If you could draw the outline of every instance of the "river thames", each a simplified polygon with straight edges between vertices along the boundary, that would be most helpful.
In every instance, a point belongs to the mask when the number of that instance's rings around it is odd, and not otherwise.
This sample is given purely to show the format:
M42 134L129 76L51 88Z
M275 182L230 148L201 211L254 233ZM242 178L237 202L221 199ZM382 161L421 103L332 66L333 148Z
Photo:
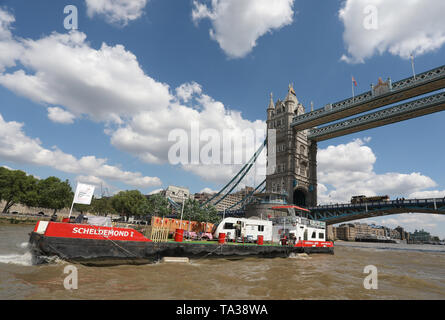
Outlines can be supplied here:
M50 264L35 266L31 264L31 256L27 248L28 235L34 226L0 225L0 299L136 299L236 300L351 299L445 299L445 246L381 244L336 242L334 255L312 255L308 257L300 257L269 259L250 258L242 260L210 259L193 260L188 264L169 264L159 263L139 266L129 265L109 267L91 267L75 264L78 272L78 290L68 290L64 288L65 268L69 264L61 260ZM364 272L365 266L374 265L377 269L378 289L365 289L364 281L368 274Z

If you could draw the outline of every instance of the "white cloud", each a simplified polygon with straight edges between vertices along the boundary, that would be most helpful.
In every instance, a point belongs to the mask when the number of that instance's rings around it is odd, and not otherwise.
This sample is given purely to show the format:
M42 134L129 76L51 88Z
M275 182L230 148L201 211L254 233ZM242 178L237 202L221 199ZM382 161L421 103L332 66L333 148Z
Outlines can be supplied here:
M74 31L66 34L54 33L38 40L30 40L16 39L13 43L22 47L22 53L15 56L15 60L20 62L28 71L21 69L14 72L0 75L0 84L17 93L43 105L56 105L63 106L67 111L76 116L85 114L95 121L105 121L117 123L121 123L128 117L143 110L152 110L166 108L172 98L167 85L156 81L145 74L141 68L135 56L121 45L109 46L104 42L99 50L91 48L84 33Z
M429 232L434 236L438 236L443 239L445 238L445 233L444 229L445 223L445 215L428 214L416 213L411 214L393 215L389 217L382 217L377 219L378 223L389 227L394 228L398 226L402 226L406 231L413 232L417 229L417 230L424 229ZM368 220L364 220L361 222L368 222Z
M129 21L132 21L137 19L143 14L143 10L147 4L147 0L86 0L87 9L87 13L90 18L97 14L99 15L103 15L107 21L107 22L116 24L127 25Z
M1 8L0 9L0 74L7 67L15 66L15 58L20 55L22 51L22 47L14 41L12 35L11 30L11 24L15 21L15 17L11 14Z
M134 116L129 122L112 133L111 140L112 144L119 149L136 155L143 161L149 163L165 163L169 162L168 156L169 150L175 142L168 140L169 133L175 130L183 130L187 135L187 159L191 160L192 145L199 145L199 152L208 144L204 136L205 130L213 130L221 139L219 149L221 163L225 152L232 152L232 158L242 159L244 164L254 153L263 136L257 135L257 144L247 144L235 145L234 141L240 142L242 138L247 136L246 132L264 133L266 126L265 121L250 121L243 118L240 112L226 109L223 104L202 93L201 86L195 83L181 85L176 91L187 100L191 98L191 92L195 93L195 101L199 108L191 108L174 102L167 109L144 112ZM201 161L197 164L183 164L182 168L212 182L223 183L227 181L240 169L242 165L233 165L233 161L229 165L213 164L205 164ZM229 141L232 145L232 150L225 149L222 139ZM195 125L200 136L194 139L191 132Z
M152 177L144 176L140 173L136 172L123 171L118 167L107 164L107 160L98 158L94 156L85 156L78 159L72 155L66 153L55 147L50 150L41 146L41 141L37 138L34 139L27 136L23 131L23 124L14 121L6 122L0 114L0 159L17 163L24 163L33 165L50 167L60 171L69 173L93 176L98 178L122 182L130 186L141 188L146 188L161 185L160 179L156 177Z
M210 19L213 29L209 29L211 38L218 42L223 51L229 56L233 58L241 58L247 55L257 44L258 37L259 38L267 33L281 28L292 23L294 13L293 8L294 0L212 0L211 8L197 0L193 0L192 20L196 23L203 19Z
M198 193L206 193L213 194L219 192L214 190L213 190L210 188L207 187L203 189Z
M411 0L407 1L393 0L345 0L339 12L339 18L343 22L345 29L343 36L349 56L345 55L341 59L349 63L360 63L376 54L383 54L385 51L408 60L411 53L418 55L433 51L441 47L445 42L445 19L442 18L445 11L445 2L441 0ZM377 29L364 28L371 22L370 18L371 11L366 9L370 6L375 6L377 15L375 20Z
M431 191L419 191L411 193L409 196L410 199L416 199L437 198L444 198L445 196L445 190L435 190Z
M164 190L165 189L159 188L161 189L156 189L148 193L148 195L152 195L157 194Z
M48 118L53 121L58 123L67 124L71 124L74 122L75 116L71 113L64 110L58 107L49 107L48 110Z
M183 101L185 103L189 102L193 96L194 94L201 95L202 93L202 86L195 82L190 82L192 83L185 83L180 86L180 87L176 88L176 95L179 100L179 101Z
M55 33L37 40L14 39L15 43L23 48L23 54L15 56L15 60L20 62L25 68L0 75L0 84L15 92L41 104L48 108L49 118L53 121L68 123L74 121L75 117L85 115L94 121L104 122L106 126L105 132L110 135L112 144L120 150L133 154L146 163L168 163L168 152L174 142L168 140L169 133L180 128L190 136L190 149L192 139L190 132L192 123L198 124L200 132L212 130L234 141L239 141L245 130L264 130L266 126L264 121L250 121L243 118L240 112L226 109L223 104L204 94L201 85L195 82L186 83L176 88L175 94L171 93L168 85L156 81L143 72L135 56L121 45L109 46L105 43L98 49L91 48L84 33L73 31L66 34ZM237 167L229 165L223 169L218 166L203 165L199 164L182 168L214 182L226 182L236 171ZM238 156L244 154L244 162L255 152L255 145L244 144L233 147L233 153ZM182 103L193 103L190 108ZM204 136L201 147L206 145Z
M438 185L430 178L420 173L412 173L408 174L391 172L383 174L378 174L374 172L374 165L377 159L371 148L365 145L364 141L359 138L349 143L318 150L318 176L319 186L318 193L319 203L323 204L336 203L348 203L352 196L364 194L368 196L379 195L388 195L393 198L398 197L402 197L409 198L418 195L439 194L439 191L427 191L426 189L434 188Z

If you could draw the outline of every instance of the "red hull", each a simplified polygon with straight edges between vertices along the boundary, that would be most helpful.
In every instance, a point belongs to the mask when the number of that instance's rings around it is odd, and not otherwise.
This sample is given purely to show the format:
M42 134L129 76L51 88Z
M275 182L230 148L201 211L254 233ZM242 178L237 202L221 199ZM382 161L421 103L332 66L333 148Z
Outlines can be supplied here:
M69 238L78 239L110 240L117 241L128 241L147 242L151 242L151 240L142 235L140 232L130 228L118 228L90 225L66 223L62 223L39 221L36 225L34 232L41 234L47 237Z
M333 242L327 241L300 241L294 246L297 247L307 247L326 248L334 247Z

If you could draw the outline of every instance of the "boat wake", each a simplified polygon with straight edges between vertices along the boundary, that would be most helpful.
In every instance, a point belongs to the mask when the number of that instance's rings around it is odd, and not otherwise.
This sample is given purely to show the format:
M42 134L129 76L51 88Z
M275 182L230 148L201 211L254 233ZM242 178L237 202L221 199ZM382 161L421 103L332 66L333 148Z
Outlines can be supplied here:
M295 259L300 259L304 260L311 259L311 258L308 254L304 253L300 253L296 254L297 253L291 253L288 258Z
M30 252L27 252L23 254L12 254L0 255L0 263L7 264L12 264L26 266L31 266L33 265L32 260L32 256Z

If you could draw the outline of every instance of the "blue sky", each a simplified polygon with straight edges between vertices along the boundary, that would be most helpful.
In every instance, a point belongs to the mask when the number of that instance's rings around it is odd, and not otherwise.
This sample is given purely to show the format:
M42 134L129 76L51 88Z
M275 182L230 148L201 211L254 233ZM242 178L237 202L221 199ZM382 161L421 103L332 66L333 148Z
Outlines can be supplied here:
M293 83L299 101L309 110L312 100L316 109L351 96L351 74L358 81L357 94L368 90L377 79L390 77L395 81L412 75L409 53L414 52L416 72L422 72L444 64L445 23L430 11L443 12L442 1L428 0L428 10L417 1L398 9L398 15L394 17L395 0L384 2L373 0L319 1L276 0L272 1L137 0L127 7L128 0L49 1L1 0L0 8L0 126L1 165L22 170L42 178L52 175L74 182L80 180L107 186L111 193L136 188L146 193L174 184L189 187L193 193L208 188L215 191L236 172L236 167L198 166L193 168L168 164L166 134L176 127L187 129L191 120L197 120L201 126L219 130L229 123L235 131L264 127L270 91L276 99L285 99L289 83ZM444 150L443 145L445 112L427 116L319 143L320 202L343 202L353 196L351 189L369 193L408 197L445 196ZM445 237L445 221L439 217L405 215L374 219L377 223L404 224L409 228L420 224ZM78 31L64 29L64 6L74 4L78 10ZM378 9L378 30L365 30L362 23L368 16L363 9L372 4ZM354 176L344 169L337 156L339 152L357 162ZM191 96L187 98L176 89L182 86ZM417 13L415 20L407 23L413 12Z

